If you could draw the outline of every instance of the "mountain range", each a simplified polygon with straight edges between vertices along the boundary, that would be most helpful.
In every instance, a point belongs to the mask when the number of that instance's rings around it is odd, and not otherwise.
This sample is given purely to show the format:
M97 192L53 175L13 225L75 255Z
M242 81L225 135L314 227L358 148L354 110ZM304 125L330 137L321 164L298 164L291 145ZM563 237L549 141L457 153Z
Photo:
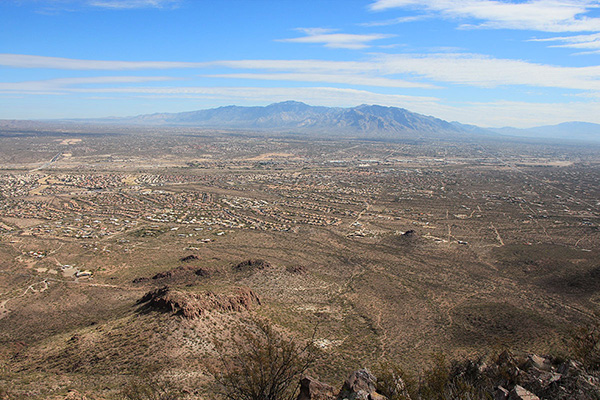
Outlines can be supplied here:
M521 129L508 127L500 128L482 128L477 126L445 121L441 119L412 112L402 108L373 105L362 105L350 108L312 106L296 101L286 101L265 106L228 106L187 112L146 114L131 117L76 120L75 122L129 125L172 126L281 132L302 134L310 136L341 137L372 139L430 139L434 138L473 139L480 137L520 137L542 139L600 142L600 124L581 122L568 122L556 125Z
M351 136L367 138L386 138L461 135L469 133L460 127L440 119L411 112L401 108L372 105L362 105L351 108L312 106L297 101L287 101L269 105L264 107L256 106L251 107L229 106L211 109L177 113L159 113L114 120L115 122L140 124L190 126L212 128L219 128L284 131L311 134L337 136Z

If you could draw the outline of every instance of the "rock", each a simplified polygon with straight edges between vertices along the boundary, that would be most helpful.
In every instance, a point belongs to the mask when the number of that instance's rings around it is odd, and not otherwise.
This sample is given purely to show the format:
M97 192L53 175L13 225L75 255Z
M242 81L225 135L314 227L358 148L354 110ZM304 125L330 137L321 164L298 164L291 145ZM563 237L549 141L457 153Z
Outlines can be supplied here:
M539 397L528 391L524 388L518 385L516 385L510 392L508 398L508 400L540 400Z
M560 365L557 372L563 375L571 374L575 373L576 374L582 371L583 369L580 363L571 360L563 363Z
M503 351L503 352L499 354L496 363L499 365L516 365L517 362L514 356L510 351L506 350Z
M171 278L180 278L190 274L194 269L194 267L188 266L182 266L166 271L160 272L156 274L152 277L152 280L157 280Z
M75 390L69 390L69 391L65 398L63 399L68 400L87 400L86 396L82 395L82 394Z
M502 386L498 386L495 393L494 398L494 400L505 400L507 399L509 395L509 391L503 387Z
M301 265L296 265L292 266L289 266L286 268L287 272L294 274L303 274L307 273L307 271L305 267Z
M208 277L212 274L210 270L204 268L200 268L196 270L195 269L194 274L200 277Z
M234 266L234 270L239 271L243 271L262 270L271 266L268 262L262 259L248 259Z
M376 384L377 380L375 376L370 373L367 369L361 369L351 374L344 383L337 398L339 400L385 400L386 397L376 393Z
M192 254L184 257L179 260L182 262L190 262L195 261L199 259L197 256Z
M190 319L194 319L199 317L210 311L227 311L240 312L261 304L259 297L252 290L245 288L237 288L234 295L216 294L212 292L206 292L197 294L193 293L174 290L166 286L163 287L146 293L138 302L145 309L166 311Z
M300 382L300 392L296 400L331 400L335 399L335 392L333 387L329 385L320 382L310 377L304 377Z
M529 356L527 361L526 364L526 368L536 368L542 371L546 371L548 372L552 370L552 365L551 361L546 358L545 358L534 354Z
M533 367L528 370L528 374L527 381L529 387L537 393L538 393L544 390L552 384L559 381L563 377L559 373L547 371L543 371L537 368Z

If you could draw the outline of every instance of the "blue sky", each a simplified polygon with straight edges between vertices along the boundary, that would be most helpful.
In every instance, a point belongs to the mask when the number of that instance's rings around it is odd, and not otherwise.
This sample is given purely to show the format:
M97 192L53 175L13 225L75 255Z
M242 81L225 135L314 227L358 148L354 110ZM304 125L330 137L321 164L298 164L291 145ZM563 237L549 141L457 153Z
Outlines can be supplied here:
M600 0L422 0L52 0L0 0L0 119L74 118L135 115L158 112L178 112L228 105L263 105L292 99L310 104L345 107L368 103L395 106L449 120L494 127L507 126L526 127L572 121L600 122Z

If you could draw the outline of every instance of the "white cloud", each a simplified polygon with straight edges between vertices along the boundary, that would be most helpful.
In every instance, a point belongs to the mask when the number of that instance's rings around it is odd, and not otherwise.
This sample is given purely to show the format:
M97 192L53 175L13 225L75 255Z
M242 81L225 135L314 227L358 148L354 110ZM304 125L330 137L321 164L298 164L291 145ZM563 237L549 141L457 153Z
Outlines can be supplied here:
M510 85L571 89L587 91L600 91L600 66L578 67L567 67L533 63L520 60L500 59L478 54L446 53L420 55L416 54L372 54L368 59L360 61L292 60L224 60L198 63L180 62L145 61L138 62L85 60L10 54L0 54L0 65L18 68L48 68L74 70L116 70L193 68L197 69L212 68L225 68L243 70L253 70L263 74L267 71L289 74L280 76L284 80L293 80L379 86L400 87L406 82L423 87L431 84L448 83L487 88ZM267 74L257 79L278 78L274 75ZM433 82L418 82L419 77Z
M416 8L439 14L444 17L451 18L471 18L482 21L477 27L501 29L533 30L551 32L565 32L600 31L600 18L585 16L591 11L600 7L600 3L596 0L531 0L516 3L512 2L492 0L376 0L370 6L371 10L378 11L396 8Z
M1 0L4 2L13 2L20 5L29 3L40 7L35 11L42 14L55 15L64 12L75 12L80 11L86 8L91 8L115 10L126 10L147 8L166 9L173 9L178 7L183 0Z
M426 15L418 15L416 16L410 16L402 17L381 21L376 21L365 23L358 24L361 26L372 27L382 26L386 26L400 24L414 22L430 18Z
M152 69L191 68L199 68L207 64L204 63L174 62L134 61L117 61L95 60L88 60L65 58L15 54L0 54L0 66L19 68L41 68L54 69L77 70L119 70Z
M202 75L205 77L209 77L233 79L251 79L258 80L281 81L316 82L338 83L342 84L366 86L390 87L403 88L421 88L432 89L437 87L433 85L424 83L381 77L360 75L340 74L297 73L279 73L271 74L249 73L232 73L228 74Z
M175 7L179 4L180 0L92 0L87 2L87 4L93 7L105 8L110 9L126 9L149 8L170 8Z
M344 62L313 60L253 60L219 61L211 63L218 66L241 69L267 70L300 73L312 73L334 75L348 74L387 77L400 75L413 77L422 77L433 81L488 88L509 85L516 85L584 90L600 90L600 66L584 67L564 67L532 63L520 60L500 59L476 54L441 53L425 55L411 54L387 55L389 54L373 55L371 59L364 61Z
M303 37L284 39L279 39L280 42L307 43L323 44L325 47L334 48L357 49L361 49L369 47L369 43L373 41L392 37L396 35L380 34L365 34L361 35L357 34L352 34L334 33L334 30L318 28L299 28L297 29L307 35Z
M507 59L500 59L474 54L443 54L415 55L382 55L377 58L377 66L387 74L409 74L426 77L435 81L481 87L494 87L512 85L588 90L600 90L600 66L584 67L564 67L532 63L524 61Z
M587 50L592 50L584 53L588 54L591 53L596 53L600 52L600 33L594 33L596 34L584 35L580 35L560 37L555 37L540 39L532 39L529 41L546 42L561 42L562 44L551 45L550 47L558 47L578 49Z
M137 83L156 82L174 80L174 78L168 77L123 76L106 76L104 77L59 78L47 80L16 82L0 82L0 92L23 93L35 93L42 92L45 94L62 94L70 90L70 87L77 85L84 85Z
M313 105L334 106L354 106L365 103L404 107L417 112L427 113L439 102L438 98L432 97L391 94L382 94L364 90L327 87L271 87L267 88L261 87L116 87L114 88L75 88L70 91L77 93L116 93L149 97L173 98L209 99L228 104L248 104L269 103L293 99Z

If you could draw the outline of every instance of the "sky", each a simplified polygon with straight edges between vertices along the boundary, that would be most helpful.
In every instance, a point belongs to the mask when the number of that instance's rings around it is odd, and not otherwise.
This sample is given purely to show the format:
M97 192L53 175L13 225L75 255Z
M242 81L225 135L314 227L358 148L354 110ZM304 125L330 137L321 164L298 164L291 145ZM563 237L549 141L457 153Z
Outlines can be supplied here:
M196 110L229 105L263 105L292 99L314 105L345 107L372 104L398 107L448 120L488 127L528 127L578 121L600 123L600 0L169 0L0 0L0 119L94 118Z

